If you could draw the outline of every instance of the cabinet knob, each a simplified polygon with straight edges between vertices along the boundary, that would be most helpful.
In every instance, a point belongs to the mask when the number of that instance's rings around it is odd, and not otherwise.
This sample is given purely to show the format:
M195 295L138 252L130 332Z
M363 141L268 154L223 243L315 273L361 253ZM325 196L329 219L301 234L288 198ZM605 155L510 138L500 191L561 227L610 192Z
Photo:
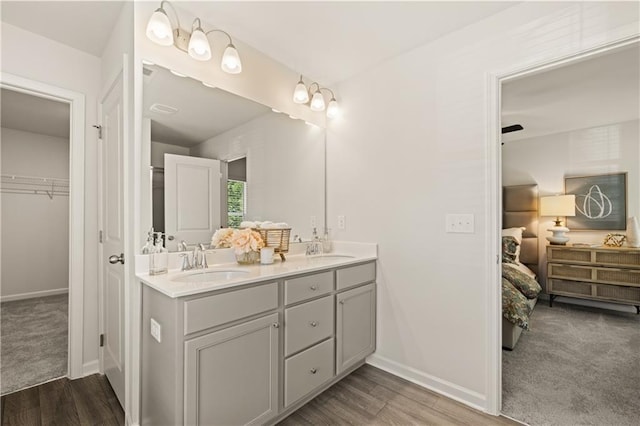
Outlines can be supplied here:
M274 323L273 322L273 327L275 328L279 328L280 326L278 322Z
M312 327L316 327L318 324L318 322L314 321L312 321L308 324Z
M310 371L311 374L315 374L317 373L317 369L316 368L312 368Z
M310 290L315 291L317 290L317 286L315 285L311 285L310 288Z

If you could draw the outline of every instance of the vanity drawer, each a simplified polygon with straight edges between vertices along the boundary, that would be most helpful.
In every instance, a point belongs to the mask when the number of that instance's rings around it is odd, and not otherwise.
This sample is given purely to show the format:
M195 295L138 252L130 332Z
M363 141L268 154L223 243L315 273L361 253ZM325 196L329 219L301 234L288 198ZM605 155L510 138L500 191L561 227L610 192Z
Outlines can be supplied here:
M328 296L320 299L302 304L285 310L285 357L314 344L332 335L334 328L334 305L332 296Z
M328 293L332 291L334 282L333 275L333 271L321 273L286 280L284 281L285 295L285 304L290 304L308 299Z
M306 395L333 377L334 365L333 367L334 339L330 339L285 360L285 406L288 406Z
M184 305L184 335L212 327L277 308L278 304L278 290L277 283L270 283L241 290L237 290L186 301Z
M337 270L336 278L337 282L337 290L345 289L357 285L375 281L376 275L375 262L365 264Z

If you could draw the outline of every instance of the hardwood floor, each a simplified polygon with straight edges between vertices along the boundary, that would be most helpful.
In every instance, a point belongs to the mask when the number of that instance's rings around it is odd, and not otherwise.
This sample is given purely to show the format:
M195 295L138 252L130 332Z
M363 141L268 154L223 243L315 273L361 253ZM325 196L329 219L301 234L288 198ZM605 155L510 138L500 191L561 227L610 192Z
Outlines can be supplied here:
M504 417L494 417L478 411L371 366L365 365L318 396L280 423L281 426L305 425L467 425L478 426L501 425L518 425L520 424ZM94 375L72 381L65 378L1 397L2 426L75 425L96 425L115 426L124 424L124 413L104 375Z
M105 376L96 374L72 381L66 378L60 379L27 389L6 395L1 397L2 426L61 425L91 425L118 426L124 424L124 413L112 389Z
M343 424L362 425L472 425L477 426L500 425L517 425L521 424L504 417L491 416L435 393L369 365L364 365L353 373L324 392L281 422L279 426L308 425L339 425Z

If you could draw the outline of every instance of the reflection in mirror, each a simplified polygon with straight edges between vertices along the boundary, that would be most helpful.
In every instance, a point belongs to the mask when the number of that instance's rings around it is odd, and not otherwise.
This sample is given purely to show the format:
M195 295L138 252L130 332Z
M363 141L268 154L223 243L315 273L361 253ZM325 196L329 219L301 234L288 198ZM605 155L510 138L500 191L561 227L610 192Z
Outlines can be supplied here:
M167 248L177 250L178 242L185 241L190 246L200 243L208 245L214 229L227 226L238 226L243 220L285 222L292 228L291 236L310 237L314 221L320 234L324 223L325 143L324 130L273 111L267 107L217 88L208 87L193 79L178 76L159 66L144 65L144 124L150 127L145 143L150 143L150 167L152 222L155 230L167 233Z

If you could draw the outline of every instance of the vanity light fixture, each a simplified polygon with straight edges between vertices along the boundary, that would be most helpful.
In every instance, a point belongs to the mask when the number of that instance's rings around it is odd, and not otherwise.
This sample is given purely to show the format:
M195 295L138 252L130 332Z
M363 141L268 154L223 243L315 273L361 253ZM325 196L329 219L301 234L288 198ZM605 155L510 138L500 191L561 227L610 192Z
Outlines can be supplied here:
M146 34L148 38L157 44L164 46L173 46L189 54L189 56L198 61L206 61L210 60L212 56L211 47L207 36L215 31L224 34L228 39L228 43L224 51L221 62L221 69L227 73L232 74L239 74L242 70L242 64L237 50L234 45L231 37L227 32L217 29L213 29L205 32L202 27L200 18L195 18L192 24L191 33L181 28L178 15L174 7L167 0L163 0L160 5L151 16L147 25ZM177 24L174 28L164 8L165 5L171 6Z
M339 113L339 108L338 103L332 90L327 88L322 87L316 82L314 82L307 88L301 75L299 80L295 87L293 97L293 101L298 104L308 104L311 110L317 112L327 110L326 114L328 118L335 118ZM322 93L323 90L328 91L331 95L328 105L325 103L325 99Z

